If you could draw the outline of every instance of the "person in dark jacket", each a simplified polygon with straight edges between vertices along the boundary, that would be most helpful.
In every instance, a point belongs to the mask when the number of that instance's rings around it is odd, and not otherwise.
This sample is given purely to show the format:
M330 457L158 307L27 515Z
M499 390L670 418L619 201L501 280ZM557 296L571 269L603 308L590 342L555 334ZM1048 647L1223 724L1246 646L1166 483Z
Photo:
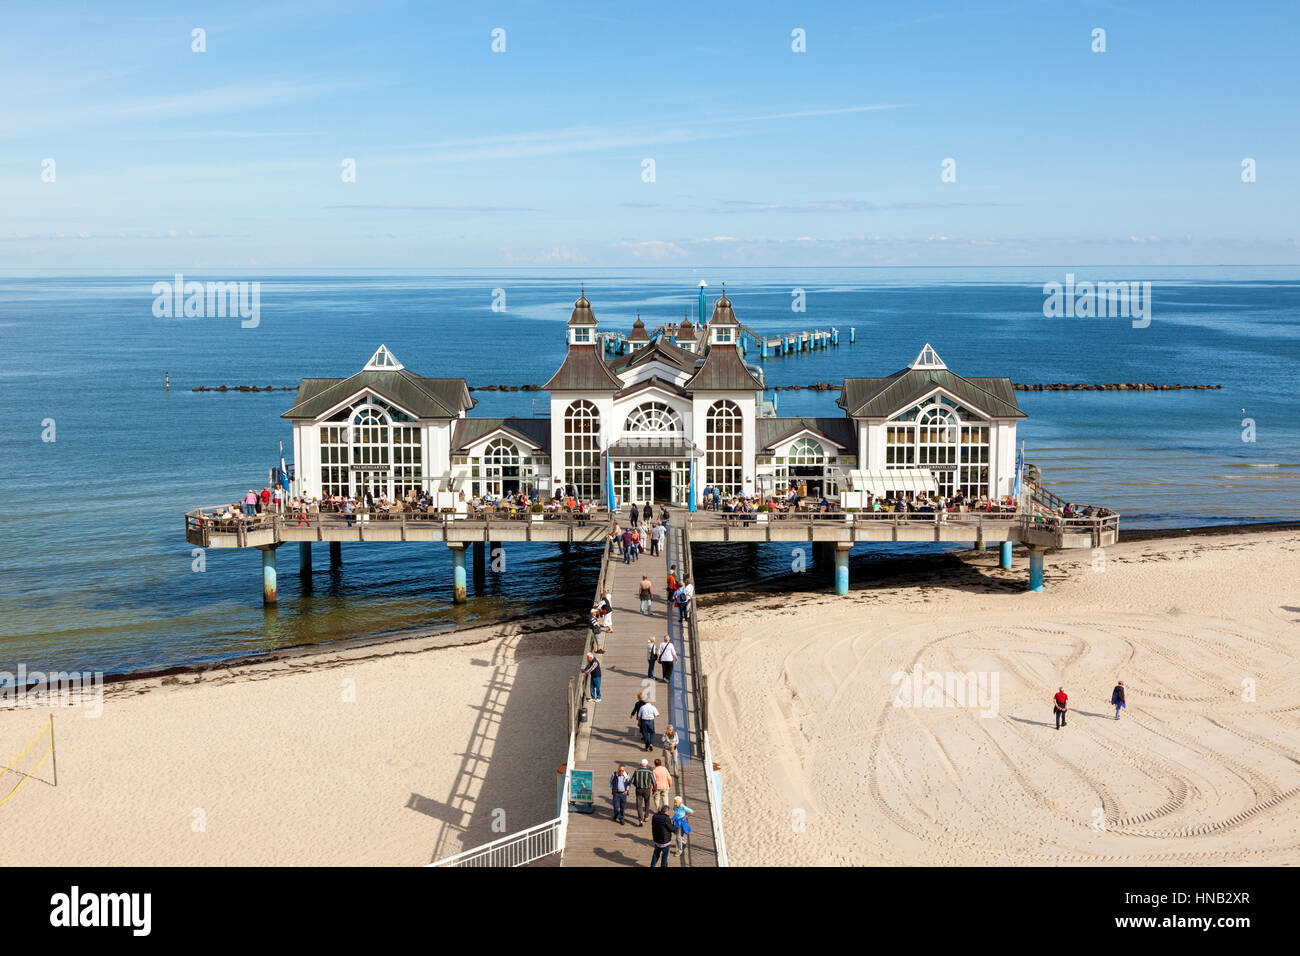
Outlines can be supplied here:
M644 523L648 525L653 516L653 509L651 504L648 500L643 506L641 516Z
M638 526L640 513L638 506L633 502L630 507L629 515L630 519L630 525L634 527Z
M674 830L671 819L666 808L662 807L651 817L652 831L651 837L654 847L651 863L651 868L657 864L664 868L668 866L671 845L674 835Z
M631 781L624 765L620 764L612 774L609 782L613 805L613 819L621 825L625 823L627 799Z
M1111 702L1115 707L1115 720L1119 719L1121 710L1126 708L1126 703L1125 686L1121 680L1113 690Z
M653 774L648 765L648 760L643 757L639 767L632 773L632 783L634 790L638 815L638 826L642 826L646 818L651 815L651 800L654 789L654 779Z

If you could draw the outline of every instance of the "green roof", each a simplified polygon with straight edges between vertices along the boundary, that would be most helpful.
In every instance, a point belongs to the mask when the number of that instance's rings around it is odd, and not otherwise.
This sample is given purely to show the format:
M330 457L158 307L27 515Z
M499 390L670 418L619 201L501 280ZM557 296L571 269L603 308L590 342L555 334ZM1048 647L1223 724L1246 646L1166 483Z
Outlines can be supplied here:
M538 446L544 453L549 454L550 448L550 420L539 418L467 418L461 419L456 423L451 444L452 453L462 452L481 439L499 429L514 437Z
M1009 378L962 378L946 368L908 368L884 378L846 378L838 403L853 418L886 418L914 404L936 388L942 388L965 404L994 418L1026 418L1019 407Z
M409 411L418 418L457 418L476 403L470 395L464 379L440 379L424 378L404 368L396 369L366 369L347 378L305 378L301 380L293 406L280 417L288 419L315 419L362 391L368 390Z
M855 424L847 417L760 418L755 419L757 448L768 451L781 442L806 429L811 431L843 447L848 455L857 455L857 438Z

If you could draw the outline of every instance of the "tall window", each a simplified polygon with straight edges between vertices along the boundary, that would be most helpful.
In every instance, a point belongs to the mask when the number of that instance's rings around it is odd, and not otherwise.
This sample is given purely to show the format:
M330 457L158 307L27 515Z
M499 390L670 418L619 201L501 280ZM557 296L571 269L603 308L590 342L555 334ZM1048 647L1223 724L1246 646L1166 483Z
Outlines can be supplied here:
M886 468L915 467L927 469L934 475L940 495L951 495L958 491L974 496L989 493L989 425L982 417L939 395L930 405L914 407L886 426Z
M566 480L574 485L580 499L599 500L602 496L601 456L600 451L600 419L598 410L594 404L586 400L574 401L567 409L564 418L564 464Z
M422 486L422 438L419 426L408 416L390 407L378 398L368 396L331 417L330 423L320 426L321 470L322 494L329 495L356 496L368 485L374 495L400 496Z
M653 433L682 433L682 420L679 414L665 403L659 402L650 402L634 408L625 421L624 432Z
M705 481L724 495L738 494L742 490L743 448L742 417L739 407L731 401L722 400L715 403L709 408L706 417L706 462Z
M501 495L507 492L502 482L511 482L510 491L518 491L521 459L518 446L503 438L498 438L489 443L483 454L483 475L485 480L484 487L487 493Z

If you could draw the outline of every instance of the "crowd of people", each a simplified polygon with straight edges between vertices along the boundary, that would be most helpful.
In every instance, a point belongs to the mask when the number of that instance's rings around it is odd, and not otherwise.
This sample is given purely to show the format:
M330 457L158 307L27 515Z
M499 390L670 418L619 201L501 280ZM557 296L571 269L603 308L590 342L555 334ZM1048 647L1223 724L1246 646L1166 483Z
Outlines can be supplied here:
M650 865L667 866L669 858L686 850L692 811L679 794L678 731L670 724L659 733L660 712L652 687L658 683L670 686L681 653L666 626L663 633L645 638L646 672L629 717L635 724L635 746L646 754L638 764L622 762L611 772L608 783L614 823L628 825L628 802L633 799L637 813L636 826L650 825L653 850ZM663 555L670 521L668 510L647 504L628 506L625 525L614 519L607 540L610 557L621 556L628 565L644 554ZM606 653L606 642L615 633L613 593L605 586L591 608L588 621L592 637L579 674L586 680L585 699L595 702L603 700L601 655ZM695 591L688 577L682 577L675 563L669 563L665 583L666 616L676 607L679 622L686 625ZM655 617L658 594L649 573L627 577L627 586L636 592L638 614Z

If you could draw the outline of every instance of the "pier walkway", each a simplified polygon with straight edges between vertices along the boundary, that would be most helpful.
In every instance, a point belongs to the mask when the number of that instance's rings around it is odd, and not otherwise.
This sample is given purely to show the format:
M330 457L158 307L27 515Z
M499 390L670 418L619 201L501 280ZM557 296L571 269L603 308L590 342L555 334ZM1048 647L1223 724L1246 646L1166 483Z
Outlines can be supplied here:
M689 549L680 513L671 516L665 553L652 557L646 550L636 562L624 564L622 557L610 557L606 581L613 603L613 633L605 636L605 653L598 656L602 669L602 701L587 701L588 720L580 732L575 757L575 769L592 770L597 809L592 814L569 812L562 866L646 866L654 852L649 819L638 828L635 796L629 797L625 826L613 821L608 783L611 774L621 762L631 775L643 758L662 758L662 733L670 723L677 730L679 772L674 775L672 796L680 796L693 811L688 851L671 859L670 866L718 866L719 856L715 842L709 778L713 768L706 763L706 687L699 663L693 616L685 629L679 625L677 609L667 605L665 587L669 564L689 567ZM669 686L659 680L660 666L655 667L655 680L647 679L647 639L661 639L667 633L679 655ZM645 752L631 709L640 691L653 700L661 715L655 721L654 751ZM638 594L642 573L649 577L655 592L652 616L640 615Z

